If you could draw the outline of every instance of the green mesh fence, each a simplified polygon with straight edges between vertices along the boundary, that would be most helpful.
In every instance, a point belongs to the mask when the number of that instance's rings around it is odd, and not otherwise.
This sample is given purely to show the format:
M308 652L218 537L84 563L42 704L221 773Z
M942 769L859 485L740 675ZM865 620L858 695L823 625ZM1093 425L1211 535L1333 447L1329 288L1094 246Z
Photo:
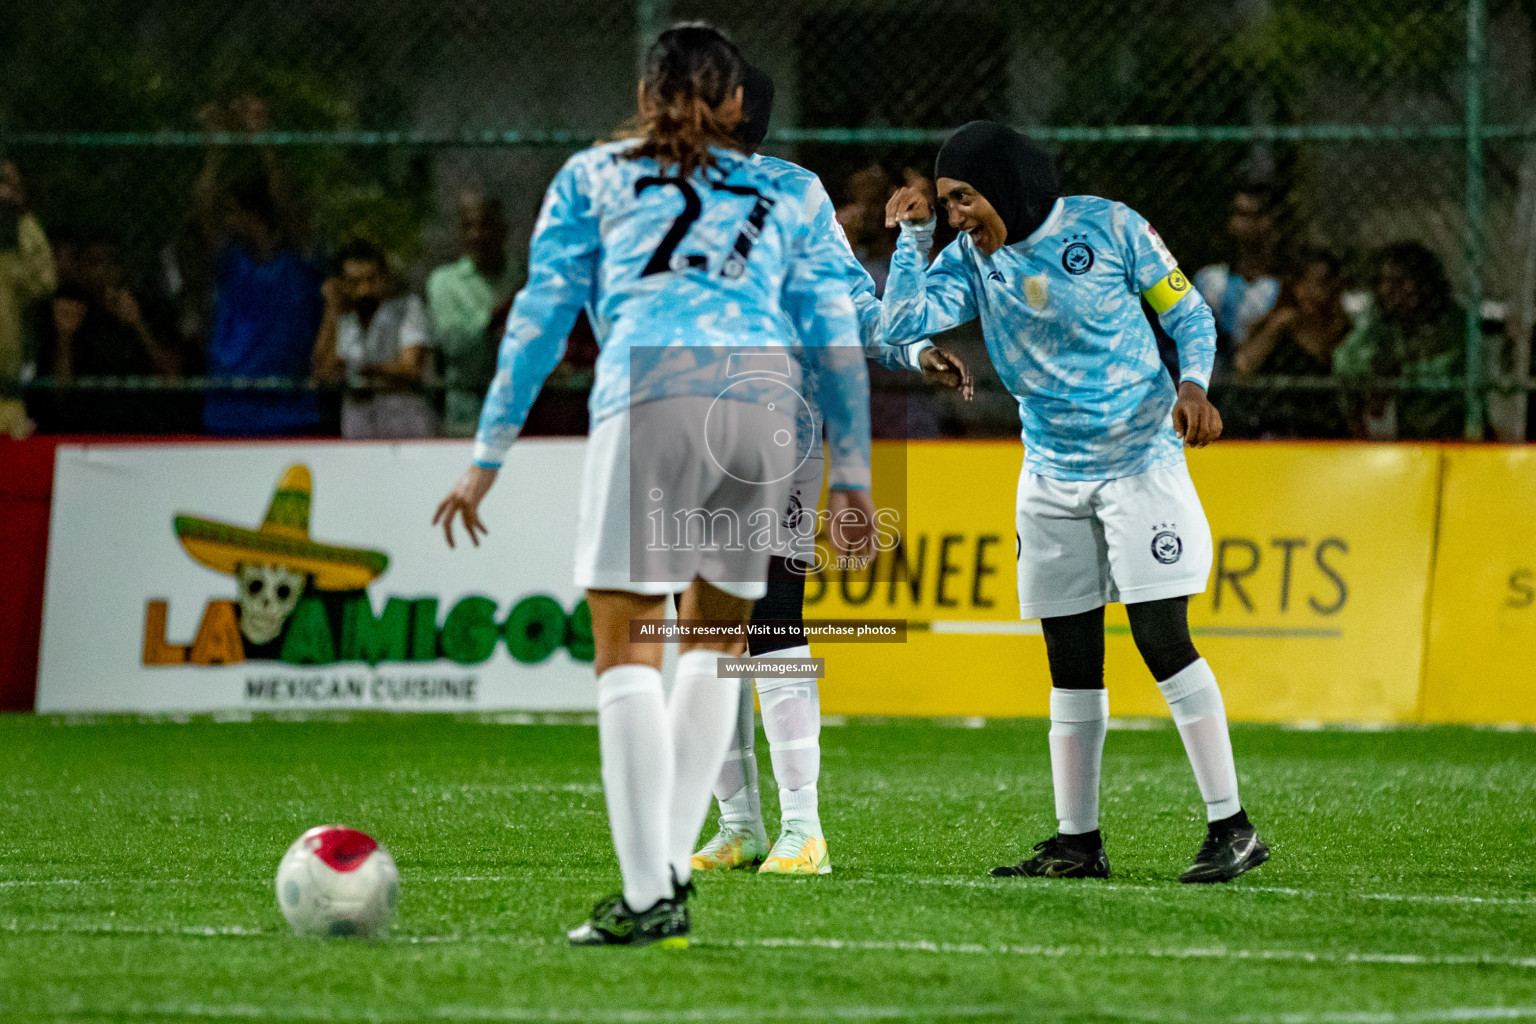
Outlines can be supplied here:
M1354 307L1370 302L1376 251L1393 242L1420 241L1443 265L1462 324L1456 363L1438 377L1372 377L1371 395L1416 391L1461 404L1467 436L1525 436L1536 239L1536 0L1142 0L1134 5L1106 0L638 0L634 2L495 0L227 0L21 0L0 9L0 151L20 167L34 212L65 255L104 247L157 330L183 350L183 381L74 381L74 388L196 390L212 295L212 257L194 222L191 194L210 150L219 150L231 179L274 149L298 194L319 252L361 233L387 247L412 285L455 254L454 199L469 187L503 199L513 225L513 252L523 251L543 187L569 152L616 131L632 114L638 50L672 19L703 18L721 24L778 84L770 150L817 170L840 205L900 181L907 168L927 169L948 130L975 117L1011 122L1054 148L1067 190L1121 199L1149 217L1188 270L1232 259L1227 223L1232 193L1248 180L1271 182L1278 196L1284 249L1318 245L1339 256ZM1228 373L1219 379L1223 409L1241 433L1244 408L1279 390L1296 402L1350 404L1334 378ZM1015 431L1011 400L992 388L970 407L943 395L927 399L946 432L981 435ZM890 240L849 214L850 235L877 257ZM31 394L59 387L35 352ZM962 332L950 343L985 366L976 333ZM238 101L259 97L267 117L243 121ZM31 333L46 335L47 304L31 311Z

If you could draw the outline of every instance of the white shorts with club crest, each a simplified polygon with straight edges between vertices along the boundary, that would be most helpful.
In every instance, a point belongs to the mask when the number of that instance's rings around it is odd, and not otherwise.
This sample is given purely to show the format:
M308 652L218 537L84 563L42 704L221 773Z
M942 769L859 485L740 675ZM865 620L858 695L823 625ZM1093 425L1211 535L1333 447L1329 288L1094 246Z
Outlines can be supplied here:
M1185 464L1109 481L1059 480L1021 471L1016 500L1017 579L1021 619L1031 619L1079 614L1112 602L1138 603L1205 592L1214 551L1209 525Z

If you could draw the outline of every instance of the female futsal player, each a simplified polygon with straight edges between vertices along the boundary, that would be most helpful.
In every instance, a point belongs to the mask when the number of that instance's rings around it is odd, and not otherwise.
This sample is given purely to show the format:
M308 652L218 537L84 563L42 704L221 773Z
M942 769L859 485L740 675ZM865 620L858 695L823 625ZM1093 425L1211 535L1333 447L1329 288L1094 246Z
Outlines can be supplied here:
M769 673L766 663L755 679L772 768L779 791L782 827L770 850L763 821L755 749L754 680L743 680L736 731L713 791L720 805L719 829L692 858L693 870L758 868L762 874L813 875L830 873L833 866L819 816L820 718L818 679L795 673ZM749 64L743 90L743 121L737 127L738 146L751 156L753 165L773 178L776 185L808 210L813 210L814 231L836 243L841 267L860 327L866 357L892 369L912 369L919 350L917 345L882 345L879 337L879 302L873 280L853 255L821 180L811 171L785 160L756 154L768 131L774 91L770 76ZM803 620L805 580L813 565L817 506L820 498L824 466L819 424L810 408L802 408L800 435L809 454L795 474L785 515L787 548L776 551L769 564L767 594L753 605L753 621L784 623ZM749 653L765 662L807 659L812 656L802 627L780 636L752 636ZM970 376L962 361L952 353L926 344L921 347L921 366L930 380L952 387L969 388Z
M1221 417L1205 397L1216 344L1213 317L1151 225L1125 205L1092 196L1060 197L1055 168L1046 152L1002 124L974 121L955 132L938 153L937 194L959 236L928 266L933 224L928 200L918 189L901 189L887 205L887 225L902 224L881 311L884 339L900 344L980 317L991 362L1019 404L1026 452L1015 504L1020 617L1041 619L1052 681L1049 742L1059 831L1019 864L995 869L995 876L1108 877L1109 867L1099 831L1098 788L1108 709L1103 679L1105 603L1125 602L1135 643L1170 706L1207 808L1208 835L1181 882L1225 882L1264 862L1269 854L1241 807L1224 706L1213 672L1191 643L1186 617L1189 595L1203 593L1213 554L1209 526L1188 473L1181 445L1204 446L1220 437ZM1177 389L1160 361L1154 335L1140 305L1144 297L1177 344L1181 371Z
M663 697L660 645L632 640L630 623L662 620L666 595L683 591L682 617L743 624L765 589L767 551L740 538L764 517L777 524L799 454L793 442L802 361L825 422L829 445L834 547L859 551L870 532L868 386L853 309L828 242L812 234L807 214L732 146L741 111L742 60L733 44L714 28L693 22L666 31L648 52L639 92L640 137L587 149L569 160L550 186L532 239L529 282L514 302L475 444L474 463L436 511L451 545L455 516L478 543L480 504L583 305L588 306L600 347L577 524L576 583L586 589L593 620L603 781L624 888L568 934L573 945L687 945L691 855L737 714L738 682L717 677L717 661L745 648L737 639L702 639L683 643L670 699Z

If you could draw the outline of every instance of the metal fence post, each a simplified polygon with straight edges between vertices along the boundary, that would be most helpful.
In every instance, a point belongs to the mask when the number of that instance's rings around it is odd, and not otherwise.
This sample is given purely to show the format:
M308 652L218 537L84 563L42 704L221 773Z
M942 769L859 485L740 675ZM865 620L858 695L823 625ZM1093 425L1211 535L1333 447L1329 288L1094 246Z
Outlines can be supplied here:
M1465 381L1466 411L1465 436L1467 440L1482 440L1485 422L1484 356L1482 324L1483 277L1485 258L1484 206L1485 202L1483 96L1486 50L1486 0L1467 0L1465 129L1466 133L1466 230L1465 249L1468 277L1465 320Z
M645 54L651 45L670 24L670 0L636 0L637 34L637 51L639 61L643 63Z

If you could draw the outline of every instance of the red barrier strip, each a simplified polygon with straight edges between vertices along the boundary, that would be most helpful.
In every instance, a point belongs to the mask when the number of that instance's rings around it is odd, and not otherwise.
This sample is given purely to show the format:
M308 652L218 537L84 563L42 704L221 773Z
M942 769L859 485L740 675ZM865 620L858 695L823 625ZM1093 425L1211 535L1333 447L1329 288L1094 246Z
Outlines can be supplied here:
M0 567L0 633L0 711L30 711L34 705L37 678L55 449L71 438L42 437L21 441L0 440Z
M201 438L67 436L38 436L21 442L0 437L0 711L30 711L35 707L56 448L64 444L121 443L182 443L205 440Z

